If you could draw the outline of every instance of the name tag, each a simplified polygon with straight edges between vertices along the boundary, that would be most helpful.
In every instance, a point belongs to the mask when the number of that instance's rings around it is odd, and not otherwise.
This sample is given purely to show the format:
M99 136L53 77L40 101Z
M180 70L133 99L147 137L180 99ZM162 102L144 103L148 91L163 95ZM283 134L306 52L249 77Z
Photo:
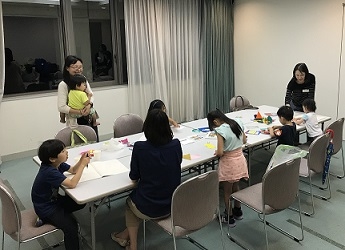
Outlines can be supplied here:
M302 92L304 93L308 93L309 91L309 89L303 89Z

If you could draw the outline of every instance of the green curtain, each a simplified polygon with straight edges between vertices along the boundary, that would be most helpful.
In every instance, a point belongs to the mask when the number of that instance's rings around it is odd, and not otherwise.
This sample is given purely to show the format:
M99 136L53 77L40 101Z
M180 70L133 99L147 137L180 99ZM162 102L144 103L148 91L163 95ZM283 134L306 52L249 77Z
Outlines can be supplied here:
M204 0L203 21L203 28L202 39L204 78L204 103L205 115L210 111L218 108L224 112L230 112L229 104L230 98L234 96L234 60L233 37L234 32L233 17L233 7L232 0Z

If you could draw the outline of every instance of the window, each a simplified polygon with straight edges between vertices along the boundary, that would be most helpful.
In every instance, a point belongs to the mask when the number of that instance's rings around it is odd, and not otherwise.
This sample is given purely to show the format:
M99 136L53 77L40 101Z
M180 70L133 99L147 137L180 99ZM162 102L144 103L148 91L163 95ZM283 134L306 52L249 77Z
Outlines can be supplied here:
M72 4L73 28L76 47L76 53L83 59L84 73L87 78L90 82L108 81L114 79L114 72L113 67L114 55L112 46L111 27L109 7L108 1L91 2L82 0Z
M84 0L2 0L3 16L6 63L5 78L5 95L16 94L21 94L34 91L54 91L62 79L63 64L66 51L72 51L83 60L84 74L94 87L108 85L122 84L127 81L127 71L125 55L125 45L123 11L123 3L119 4L121 0L112 1L109 5L109 0L88 1ZM66 29L73 32L74 41L64 44L68 32L64 32ZM69 7L62 8L62 3Z
M58 1L51 5L36 3L25 3L3 2L3 16L5 51L5 89L4 94L20 93L41 90L47 90L56 88L58 80L62 78L61 71L62 59L61 54L61 32Z

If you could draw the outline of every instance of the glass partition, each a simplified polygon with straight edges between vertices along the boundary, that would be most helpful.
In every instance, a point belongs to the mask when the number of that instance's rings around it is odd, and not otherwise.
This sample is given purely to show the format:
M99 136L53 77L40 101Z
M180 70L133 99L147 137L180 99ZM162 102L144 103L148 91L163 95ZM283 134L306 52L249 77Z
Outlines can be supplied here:
M69 52L83 59L84 74L93 87L122 84L127 82L127 74L123 9L123 0L117 0L62 0L2 0L5 49L5 95L22 95L27 92L42 91L54 91L62 79L64 58Z
M80 0L80 1L72 3L72 10L73 28L75 37L76 50L77 54L83 59L84 70L83 72L87 79L91 82L109 81L114 80L114 56L112 44L111 25L109 2L107 1L88 1ZM93 86L97 86L94 83Z
M45 4L38 1L35 3L15 2L3 1L3 21L5 48L5 82L4 95L35 91L56 89L58 84L62 78L61 68L62 66L61 40L62 35L60 23L59 1L45 1L51 4Z

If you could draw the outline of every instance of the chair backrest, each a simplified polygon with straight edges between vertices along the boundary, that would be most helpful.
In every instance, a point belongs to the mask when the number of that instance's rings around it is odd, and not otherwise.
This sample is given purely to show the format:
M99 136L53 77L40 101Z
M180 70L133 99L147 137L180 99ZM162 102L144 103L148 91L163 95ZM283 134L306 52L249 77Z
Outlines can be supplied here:
M139 115L135 114L124 114L119 117L115 120L113 128L114 132L114 138L117 138L125 136L142 132L143 128L143 121L141 117Z
M49 90L50 88L49 84L47 83L41 83L35 84L37 83L31 83L33 84L29 84L26 89L26 92L33 92L38 91Z
M325 164L327 153L327 148L329 144L330 140L330 135L327 133L316 138L311 144L309 148L308 161L308 165L309 169L317 173L319 173L323 172Z
M262 182L262 197L264 205L268 205L274 209L278 210L282 210L290 206L294 202L299 191L299 170L301 158L299 158L292 161L286 162L279 165L271 169L264 174Z
M340 118L329 125L325 130L330 129L332 129L334 132L333 142L334 150L333 154L336 154L342 147L343 134L344 118Z
M17 203L14 198L12 191L8 188L2 179L0 177L0 195L2 207L1 206L2 218L2 226L5 233L9 235L14 239L17 239L18 233L20 231L21 223L21 215L20 210Z
M171 209L171 218L174 226L180 226L188 230L197 230L208 224L213 219L219 203L219 186L218 173L214 170L198 176L196 176L180 184L173 194Z
M73 133L74 140L76 145L84 143L84 142L75 132L74 134L73 130L77 130L78 131L86 138L88 142L95 142L97 141L97 137L96 133L92 127L85 125L79 125L75 127L66 127L62 129L56 134L55 138L60 140L64 142L65 146L71 146L72 144L71 138L72 134Z

